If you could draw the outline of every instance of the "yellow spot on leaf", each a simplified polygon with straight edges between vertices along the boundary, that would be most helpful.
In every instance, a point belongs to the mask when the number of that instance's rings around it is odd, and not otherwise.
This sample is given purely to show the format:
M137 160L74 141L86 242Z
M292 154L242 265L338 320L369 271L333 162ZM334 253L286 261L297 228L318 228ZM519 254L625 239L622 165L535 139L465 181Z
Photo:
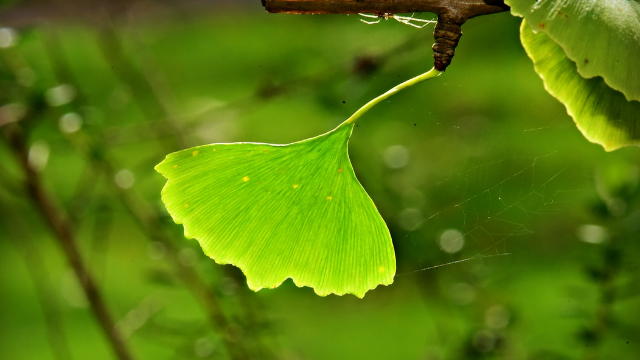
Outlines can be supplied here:
M344 172L343 171L343 169L341 168L337 171L340 173Z
M187 203L186 203L184 204L184 208L186 208L190 205Z
M199 151L195 150L197 151L193 151L192 154L192 156L194 156L198 155Z
M326 200L331 201L332 200L332 196L328 196L327 195Z
M173 168L177 168L178 167L177 163L176 165L173 165Z
M214 147L213 151L215 152L216 150Z
M384 271L384 267L382 266L380 266L378 270L379 270L380 273L383 273Z
M295 190L299 185L298 184L294 184L293 187Z
M244 176L242 180L245 182L248 182L249 181L249 177L245 176L245 178Z

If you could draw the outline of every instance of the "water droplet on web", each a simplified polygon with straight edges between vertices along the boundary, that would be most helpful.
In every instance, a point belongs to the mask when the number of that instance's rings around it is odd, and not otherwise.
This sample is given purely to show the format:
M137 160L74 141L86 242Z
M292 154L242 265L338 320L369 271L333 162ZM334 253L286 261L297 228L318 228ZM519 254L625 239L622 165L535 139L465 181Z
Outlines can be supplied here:
M34 171L38 172L43 171L46 167L50 155L50 151L49 147L47 143L43 141L35 141L31 146L28 153L28 162L30 166Z
M184 266L188 266L190 267L195 265L198 259L198 255L196 251L194 249L190 248L182 248L178 253L177 257L179 262Z
M413 208L409 208L403 210L399 215L399 221L402 228L407 231L412 231L417 229L421 226L421 222L423 218L422 212L418 209Z
M383 156L384 161L387 166L393 169L398 169L404 167L408 164L410 155L408 150L405 146L399 145L395 145L389 147L384 151Z
M18 39L18 34L14 29L5 27L1 27L3 28L0 28L0 48L8 48L12 47L17 43Z
M613 197L613 198L608 199L607 204L608 209L611 214L617 217L619 217L623 216L626 212L627 208L627 204L625 200L621 198L617 197Z
M485 316L485 323L487 327L491 329L498 330L506 328L509 323L510 319L510 314L508 310L504 307L500 305L496 305L491 307L486 311Z
M580 240L587 243L594 244L600 244L605 242L608 240L609 236L607 229L601 226L597 225L588 224L584 224L577 228L577 235Z
M0 126L10 123L19 121L27 114L27 109L24 105L15 103L11 103L4 106L0 107Z
M204 358L208 357L214 352L215 348L214 343L210 340L207 338L201 338L194 342L194 352L197 357Z
M447 229L440 235L439 242L440 248L444 251L448 253L454 253L458 252L463 248L465 240L463 235L460 231L453 229Z
M48 89L45 93L45 97L46 101L50 106L55 107L59 106L64 105L70 102L75 98L76 94L76 89L72 85L68 84L64 84Z
M115 176L115 182L117 186L123 189L128 189L132 187L134 185L135 181L135 177L133 173L127 169L123 169L119 171L118 171Z
M474 288L470 285L466 283L455 283L450 289L449 295L453 302L459 305L467 305L475 301L476 296L476 292Z
M70 134L79 131L82 126L82 119L79 114L75 113L76 112L72 112L63 115L60 119L58 124L61 131L64 133Z

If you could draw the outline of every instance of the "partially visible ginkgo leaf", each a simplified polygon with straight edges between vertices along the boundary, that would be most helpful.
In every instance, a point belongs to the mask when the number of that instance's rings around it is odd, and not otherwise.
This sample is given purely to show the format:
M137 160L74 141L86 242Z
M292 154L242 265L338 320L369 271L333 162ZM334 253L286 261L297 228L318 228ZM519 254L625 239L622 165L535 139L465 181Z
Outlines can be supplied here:
M566 56L575 63L578 73L584 78L602 77L608 86L623 93L627 100L640 101L640 0L634 0L505 0L514 15L523 16L535 31L546 33L552 40L563 48Z
M389 231L374 204L356 178L348 156L348 142L353 129L353 123L344 123L333 131L317 137L287 145L251 143L215 144L200 146L170 154L155 169L168 179L162 193L162 199L175 222L185 225L185 236L197 239L206 254L221 264L237 265L246 275L249 287L254 290L276 287L289 277L298 286L310 286L320 295L351 293L359 297L380 284L387 285L393 282L395 271L395 255Z
M533 60L536 72L540 75L548 92L565 104L568 112L573 118L577 126L588 140L602 145L608 152L624 146L640 145L640 101L627 101L622 93L612 89L600 77L585 79L579 74L575 63L568 58L561 46L556 43L544 32L535 33L525 19L521 26L521 40L529 56Z

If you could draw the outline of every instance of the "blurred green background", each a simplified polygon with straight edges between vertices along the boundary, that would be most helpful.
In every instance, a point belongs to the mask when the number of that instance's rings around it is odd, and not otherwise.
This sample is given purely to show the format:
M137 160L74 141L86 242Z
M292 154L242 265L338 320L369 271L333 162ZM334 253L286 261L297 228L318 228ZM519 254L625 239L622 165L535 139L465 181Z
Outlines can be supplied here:
M68 218L75 239L134 358L145 359L279 359L635 359L640 352L640 302L638 261L640 232L640 151L632 147L609 153L584 139L562 106L546 92L518 40L519 19L504 13L469 20L451 67L442 76L401 93L376 107L360 120L351 141L350 154L356 173L388 224L394 240L398 272L393 285L372 290L361 300L351 296L318 298L310 288L296 288L289 280L275 290L248 291L242 274L233 267L216 265L172 222L159 198L164 179L152 169L170 152L199 144L242 141L290 143L329 131L373 97L432 67L432 25L420 30L390 20L367 26L356 16L307 16L266 14L258 1L187 1L81 2L9 1L0 7L0 254L0 357L4 359L110 359L115 358L50 227L27 192L20 156L27 160L62 218ZM8 144L11 137L21 137L28 147L22 152Z

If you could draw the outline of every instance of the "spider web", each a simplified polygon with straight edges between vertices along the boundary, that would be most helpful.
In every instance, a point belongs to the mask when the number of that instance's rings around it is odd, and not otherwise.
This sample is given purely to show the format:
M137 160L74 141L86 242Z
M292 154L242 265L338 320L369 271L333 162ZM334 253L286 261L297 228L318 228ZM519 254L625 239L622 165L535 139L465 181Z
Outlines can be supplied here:
M424 197L424 205L414 206L404 204L389 224L402 261L399 261L398 275L404 275L447 265L490 257L509 255L513 252L521 252L535 245L535 240L549 235L544 232L545 222L552 221L571 212L574 206L580 205L575 199L576 194L583 198L585 191L591 191L586 183L592 177L579 174L564 164L562 151L540 152L533 156L507 155L512 144L531 136L544 138L545 134L559 129L545 127L531 130L517 130L517 139L513 133L506 132L502 135L505 139L501 144L495 145L488 139L481 139L478 143L468 145L466 151L458 151L460 158L468 158L459 165L451 165L448 169L442 164L433 171L439 174L430 177L416 189L409 191L409 197ZM449 241L459 242L452 250L443 245L443 238L448 230ZM410 163L407 167L420 166L429 168L428 164ZM413 155L422 151L419 147L409 152ZM479 152L485 156L472 156Z
M509 240L525 235L535 234L527 224L539 215L556 215L562 213L560 204L563 191L553 189L553 182L565 171L562 169L538 183L532 178L528 185L522 185L519 194L503 195L503 187L515 182L525 183L527 177L535 178L536 165L542 159L555 154L550 154L531 159L530 164L518 169L512 164L509 174L503 179L479 192L474 192L463 200L443 209L430 214L413 226L401 241L411 240L414 245L420 241L418 229L431 223L439 223L439 217L462 218L454 222L453 229L458 230L465 243L459 251L449 251L442 249L452 261L448 263L421 268L410 273L481 258L509 255ZM456 179L464 179L466 183L483 181L474 177L488 168L501 167L509 163L514 159L504 159L484 164L478 165L440 181L435 186L437 188ZM461 251L472 246L474 255L455 261L455 254ZM491 210L477 210L480 202L488 203ZM465 188L461 191L466 194L469 190ZM455 229L455 223L459 224L459 229Z

